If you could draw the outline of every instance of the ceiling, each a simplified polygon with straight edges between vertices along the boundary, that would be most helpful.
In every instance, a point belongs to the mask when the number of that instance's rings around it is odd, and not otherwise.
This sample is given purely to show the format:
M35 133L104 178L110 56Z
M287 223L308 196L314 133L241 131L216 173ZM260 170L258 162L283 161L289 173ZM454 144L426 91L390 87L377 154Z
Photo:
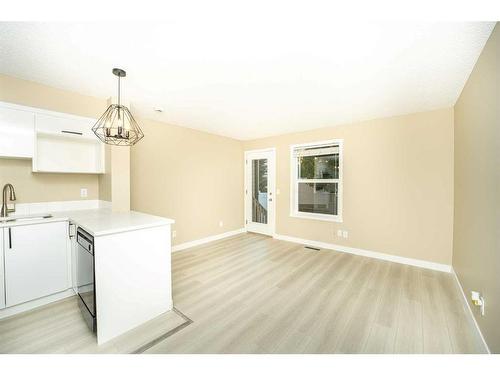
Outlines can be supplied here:
M136 23L127 21L117 23L0 23L0 73L84 94L105 98L116 95L116 79L110 72L114 66L128 71L121 90L139 116L239 139L251 139L371 119L453 106L493 28L495 23L326 22L313 19L293 20L270 18L259 20L250 17L230 18L222 13L204 18L171 20L167 23ZM155 113L154 107L162 107L163 113Z

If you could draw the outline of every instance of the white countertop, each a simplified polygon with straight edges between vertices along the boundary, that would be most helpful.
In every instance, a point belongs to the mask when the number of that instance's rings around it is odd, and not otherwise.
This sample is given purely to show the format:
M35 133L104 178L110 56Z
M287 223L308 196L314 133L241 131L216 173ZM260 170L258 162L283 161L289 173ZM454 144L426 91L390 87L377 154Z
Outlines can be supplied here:
M49 218L4 222L0 222L0 228L7 227L62 221L70 221L75 223L94 236L102 236L117 233L142 229L159 226L173 224L174 220L166 218L133 211L121 212L114 212L109 208L100 208L98 209L89 209L73 211L47 212L53 216ZM17 215L9 215L14 219Z

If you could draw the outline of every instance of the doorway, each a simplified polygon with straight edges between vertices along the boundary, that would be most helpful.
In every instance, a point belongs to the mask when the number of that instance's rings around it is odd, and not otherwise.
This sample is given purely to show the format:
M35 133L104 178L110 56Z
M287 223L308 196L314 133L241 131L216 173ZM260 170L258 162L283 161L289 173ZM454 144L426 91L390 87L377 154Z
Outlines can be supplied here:
M275 229L275 149L267 149L265 150L254 150L245 152L245 222L247 231L273 236Z

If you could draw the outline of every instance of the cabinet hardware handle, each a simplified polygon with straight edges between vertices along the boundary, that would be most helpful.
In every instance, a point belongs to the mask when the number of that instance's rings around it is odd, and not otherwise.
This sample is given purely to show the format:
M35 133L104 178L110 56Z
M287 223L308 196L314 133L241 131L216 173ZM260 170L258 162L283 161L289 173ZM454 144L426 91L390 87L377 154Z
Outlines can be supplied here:
M8 228L9 245L9 249L12 249L12 244L11 231L11 227Z
M75 233L76 231L72 233L72 229L74 229L75 225L76 224L69 223L68 228L68 236L70 240L71 238L75 237Z
M68 134L80 135L80 136L84 134L81 132L69 131L63 130L60 132Z

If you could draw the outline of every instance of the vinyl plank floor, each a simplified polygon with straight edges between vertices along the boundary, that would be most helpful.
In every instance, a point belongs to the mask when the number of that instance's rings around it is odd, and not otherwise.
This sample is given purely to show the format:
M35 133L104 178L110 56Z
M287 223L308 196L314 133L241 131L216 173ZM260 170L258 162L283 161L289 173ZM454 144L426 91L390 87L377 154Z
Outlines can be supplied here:
M132 353L162 335L185 323L185 319L174 311L168 312L100 346L97 345L96 336L89 330L80 313L76 297L70 297L33 310L0 320L0 353L44 354L55 353L59 354L68 353L96 354L101 353Z
M444 273L326 250L316 251L256 234L244 234L173 255L173 263L176 268L173 278L175 304L194 320L193 325L146 351L152 353L485 353L484 349L468 316L451 274Z
M102 346L97 346L93 335L89 333L79 314L76 299L71 298L0 321L0 353L132 353L139 348L146 353L413 353L485 353L484 348L466 309L452 275L445 273L327 250L315 251L299 245L256 234L242 234L172 254L173 293L175 306L193 321L189 323L180 315L170 312Z

